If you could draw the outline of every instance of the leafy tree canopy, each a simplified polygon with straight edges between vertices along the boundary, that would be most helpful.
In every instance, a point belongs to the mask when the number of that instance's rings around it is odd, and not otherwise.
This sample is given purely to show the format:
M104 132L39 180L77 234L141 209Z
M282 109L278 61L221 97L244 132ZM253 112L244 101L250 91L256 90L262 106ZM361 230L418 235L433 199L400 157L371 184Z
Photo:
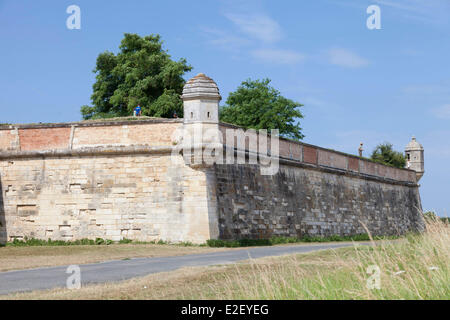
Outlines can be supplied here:
M162 48L162 42L159 35L152 35L141 37L136 34L125 33L117 55L107 51L100 54L97 58L96 67L93 71L96 75L96 81L93 86L93 93L91 97L93 106L84 106L80 108L84 119L126 116L131 115L135 107L140 104L143 115L159 117L172 117L175 111L179 117L183 116L182 102L179 97L185 82L182 75L193 68L183 59L173 61L167 51Z
M406 164L406 159L403 153L393 150L393 144L387 142L378 145L372 152L371 159L377 162L395 167L400 168L404 168Z
M303 116L299 109L303 105L299 103L281 96L280 92L269 85L270 79L254 80L249 79L242 82L235 92L230 93L226 101L226 105L221 108L220 113L220 119L221 121L253 129L279 129L280 136L300 140L304 138L301 127L298 122Z

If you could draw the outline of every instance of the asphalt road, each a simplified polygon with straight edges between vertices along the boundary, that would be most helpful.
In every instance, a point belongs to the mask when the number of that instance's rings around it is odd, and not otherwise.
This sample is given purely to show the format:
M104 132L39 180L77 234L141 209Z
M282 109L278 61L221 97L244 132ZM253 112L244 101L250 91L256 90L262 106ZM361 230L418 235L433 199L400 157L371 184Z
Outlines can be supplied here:
M302 253L326 249L336 248L348 246L352 246L352 243L332 243L330 244L317 244L307 245L303 244L267 247L256 247L218 252L201 254L193 254L181 256L145 258L134 258L127 260L116 260L99 263L79 265L81 277L81 285L119 281L155 273L175 270L184 267L203 266L227 264L252 258L253 259L270 256L276 256L297 253ZM66 281L72 274L66 273L68 266L58 266L14 271L0 272L0 294L57 288L58 287L66 287Z

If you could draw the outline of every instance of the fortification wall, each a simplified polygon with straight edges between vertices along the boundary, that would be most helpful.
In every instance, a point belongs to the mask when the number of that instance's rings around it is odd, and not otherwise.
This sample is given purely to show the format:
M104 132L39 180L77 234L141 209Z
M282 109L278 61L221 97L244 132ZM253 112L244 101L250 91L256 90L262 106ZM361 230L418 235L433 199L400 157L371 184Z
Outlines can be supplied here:
M294 237L313 236L348 235L367 233L366 227L373 235L394 235L423 229L420 195L415 171L391 167L351 155L295 141L279 139L279 155L280 165L277 175L261 175L260 165L215 164L219 228L219 237L223 239L250 238L265 238L273 236L290 236ZM240 130L235 126L221 123L220 128L224 137L224 144L237 144L227 140L226 130ZM242 149L249 150L249 138ZM262 138L256 134L258 141ZM270 140L268 146L270 151Z
M392 168L343 153L285 139L279 141L280 167L278 173L272 176L261 176L258 165L223 164L192 166L184 162L182 155L172 156L177 142L171 140L174 132L183 126L182 120L149 119L137 121L113 121L7 126L0 126L0 241L28 238L73 240L83 238L158 240L203 242L211 238L269 237L273 235L296 236L365 233L360 220L375 234L401 233L421 228L420 199L415 172L411 170ZM224 135L225 151L232 143L226 140L226 129L237 127L221 123L220 128Z

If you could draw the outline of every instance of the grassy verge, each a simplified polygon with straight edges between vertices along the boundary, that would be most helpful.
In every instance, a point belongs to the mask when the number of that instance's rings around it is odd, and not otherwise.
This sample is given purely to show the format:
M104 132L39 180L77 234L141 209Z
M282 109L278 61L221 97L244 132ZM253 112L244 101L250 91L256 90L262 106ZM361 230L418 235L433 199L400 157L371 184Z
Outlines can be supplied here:
M438 221L428 221L426 234L418 235L410 235L398 241L379 241L376 246L357 246L332 250L325 250L312 253L260 259L234 265L194 268L186 268L176 271L151 275L122 282L88 286L76 290L58 289L5 296L0 298L9 299L450 299L450 269L450 238L449 225ZM374 275L366 272L379 267L380 282L379 289L367 286L369 278Z

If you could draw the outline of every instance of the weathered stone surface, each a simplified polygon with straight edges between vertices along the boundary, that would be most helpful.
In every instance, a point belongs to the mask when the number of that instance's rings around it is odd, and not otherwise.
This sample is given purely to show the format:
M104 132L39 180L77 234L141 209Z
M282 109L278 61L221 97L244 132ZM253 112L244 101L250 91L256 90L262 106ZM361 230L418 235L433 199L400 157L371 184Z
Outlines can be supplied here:
M18 131L11 128L7 128L3 130L0 130L0 150L13 150L17 149L17 145L16 144L18 140Z
M348 164L348 159L345 155L339 154L335 152L324 150L320 150L319 148L318 153L318 164L322 166L330 167L340 169L347 170Z
M5 222L0 227L1 234L9 240L27 237L69 240L84 238L94 239L98 237L116 240L127 238L148 241L162 239L177 241L188 241L201 242L210 238L210 220L208 206L215 206L208 202L208 197L215 203L215 194L210 195L207 186L207 171L194 170L184 165L181 156L175 164L168 153L164 155L157 154L153 155L131 154L127 156L109 156L52 158L9 161L0 161L0 172L2 189L2 197L0 203L0 215Z
M75 128L73 139L73 149L88 147L107 145L117 146L120 145L145 145L160 146L164 145L169 146L172 144L171 138L173 133L182 124L178 123L155 123L151 125L146 125L138 124L134 125L106 126L108 127L100 126L78 127Z
M273 236L293 236L297 237L308 236L350 235L366 233L364 224L373 235L400 234L413 230L421 230L423 221L419 210L421 206L417 187L377 182L346 175L339 175L303 168L282 165L278 174L274 176L261 176L258 165L216 165L219 227L220 239L249 238L265 238Z

